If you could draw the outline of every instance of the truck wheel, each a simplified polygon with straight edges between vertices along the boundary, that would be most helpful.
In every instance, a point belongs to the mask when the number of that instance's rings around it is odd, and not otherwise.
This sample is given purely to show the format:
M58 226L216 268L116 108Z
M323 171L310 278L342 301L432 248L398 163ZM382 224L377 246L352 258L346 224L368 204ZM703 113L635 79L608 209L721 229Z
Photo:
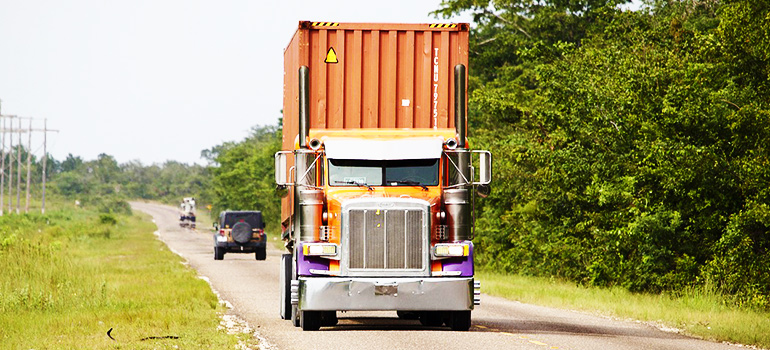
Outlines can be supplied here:
M319 330L321 325L320 323L321 319L321 314L317 311L300 311L300 324L303 331L312 331Z
M265 260L266 258L266 246L264 247L259 247L256 249L255 256L256 260Z
M468 331L471 325L471 310L464 310L462 311L451 311L449 317L448 321L448 326L454 331Z
M296 305L292 305L291 308L291 316L292 324L296 327L300 327L300 315Z
M281 256L280 275L280 297L281 305L280 314L282 319L286 320L291 318L292 304L291 306L290 293L291 270L292 262L292 254L284 254Z
M418 320L420 317L419 313L410 311L397 311L397 314L398 318L408 320Z
M438 311L425 311L420 314L420 323L425 326L433 327L442 326L443 322L442 312Z
M214 259L217 260L223 260L223 259L225 252L224 248L216 247L214 247Z
M338 320L337 316L336 311L322 311L321 313L320 311L321 317L321 323L320 321L321 326L332 327L330 326L335 326L338 324Z

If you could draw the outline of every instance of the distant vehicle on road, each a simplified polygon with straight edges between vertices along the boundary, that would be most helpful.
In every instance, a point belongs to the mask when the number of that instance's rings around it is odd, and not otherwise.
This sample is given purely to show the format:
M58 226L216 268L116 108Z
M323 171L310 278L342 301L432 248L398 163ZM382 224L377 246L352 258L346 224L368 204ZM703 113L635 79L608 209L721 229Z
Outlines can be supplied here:
M219 220L213 224L216 231L214 235L214 260L223 260L225 253L255 253L256 260L266 260L266 235L264 232L265 224L260 211L222 211L219 216Z
M196 218L195 209L196 205L194 197L185 197L180 205L180 219L179 223L180 227L187 228L196 228Z

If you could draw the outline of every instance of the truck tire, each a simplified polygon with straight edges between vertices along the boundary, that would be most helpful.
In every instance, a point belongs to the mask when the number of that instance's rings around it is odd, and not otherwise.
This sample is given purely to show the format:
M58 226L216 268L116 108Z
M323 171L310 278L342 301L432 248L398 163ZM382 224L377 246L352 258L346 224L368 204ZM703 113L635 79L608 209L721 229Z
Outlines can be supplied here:
M280 293L280 315L282 319L287 320L291 318L292 307L290 297L290 282L292 278L291 270L292 264L292 254L282 254L281 258L280 273L280 287L279 285Z
M321 323L321 316L320 312L316 311L300 311L300 325L303 331L315 331L320 329Z
M255 256L256 260L266 260L266 246L264 247L257 247L256 249Z
M329 327L337 325L339 321L338 320L336 311L324 311L320 312L320 314L321 318L321 323L320 321L321 326Z
M471 310L464 310L462 311L451 311L449 317L447 325L454 331L468 331L471 326Z
M298 309L296 305L292 305L291 308L291 320L294 327L300 327L300 317Z
M239 222L232 226L231 234L232 238L238 243L243 244L248 243L252 238L252 229L251 225L245 222Z
M420 323L424 326L433 327L437 327L443 325L443 316L442 312L438 311L424 311L420 313Z

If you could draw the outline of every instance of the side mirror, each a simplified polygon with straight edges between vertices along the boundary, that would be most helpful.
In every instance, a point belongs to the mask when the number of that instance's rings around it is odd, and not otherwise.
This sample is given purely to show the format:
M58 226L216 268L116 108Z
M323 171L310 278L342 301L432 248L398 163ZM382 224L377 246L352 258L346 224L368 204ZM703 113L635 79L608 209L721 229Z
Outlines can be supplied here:
M476 187L476 191L479 196L479 197L484 198L488 197L491 193L491 187L487 184L485 185L479 185Z
M479 155L479 181L472 184L476 185L487 185L491 182L492 172L492 157L490 151L472 151Z
M275 181L278 186L286 186L291 185L288 178L287 160L287 156L292 153L288 151L283 151L275 153Z
M215 229L216 230L218 231L219 229L219 225L216 221L215 223L214 221L213 226Z
M283 198L287 196L289 192L288 189L288 187L284 185L276 185L275 192L276 196Z

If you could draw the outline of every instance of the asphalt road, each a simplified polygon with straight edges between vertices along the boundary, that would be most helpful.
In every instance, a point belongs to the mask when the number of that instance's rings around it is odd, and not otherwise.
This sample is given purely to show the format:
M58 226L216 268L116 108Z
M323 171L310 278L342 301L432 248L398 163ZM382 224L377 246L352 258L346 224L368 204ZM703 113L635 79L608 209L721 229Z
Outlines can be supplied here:
M425 327L415 320L399 320L394 312L356 312L338 313L340 323L334 327L326 327L314 332L304 332L279 317L279 266L281 251L269 248L266 261L256 261L253 254L226 254L223 261L213 260L213 240L209 228L200 228L196 231L180 228L178 224L178 210L173 207L147 203L133 202L131 206L152 216L158 228L160 238L171 249L185 258L200 275L206 277L222 299L231 303L234 312L251 326L263 340L263 347L274 349L418 349L422 350L481 349L652 349L670 350L675 349L709 350L741 348L726 344L709 342L663 331L643 323L614 320L582 313L524 304L482 294L482 304L472 312L473 327L467 332L454 332L444 327Z

